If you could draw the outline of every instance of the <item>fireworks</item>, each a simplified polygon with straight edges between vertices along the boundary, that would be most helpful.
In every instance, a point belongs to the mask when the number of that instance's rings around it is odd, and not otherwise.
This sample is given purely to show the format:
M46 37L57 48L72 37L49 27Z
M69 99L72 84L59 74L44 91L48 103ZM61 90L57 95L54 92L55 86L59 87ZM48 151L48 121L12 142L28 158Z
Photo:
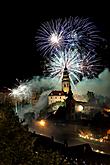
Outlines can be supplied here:
M99 60L96 59L96 55L95 50L96 46L100 43L101 37L99 37L99 32L93 22L90 21L89 18L69 17L69 18L53 20L52 21L43 23L38 31L38 33L36 37L37 45L41 52L45 55L50 55L45 57L49 59L49 63L46 65L49 73L50 73L50 77L56 78L56 77L60 79L61 81L63 74L65 66L69 72L69 76L71 81L73 85L81 80L81 78L85 77L92 78L96 75L100 65L99 64Z
M55 54L54 55L53 57L52 55L50 62L48 66L48 71L50 72L50 76L53 77L61 78L59 79L61 80L63 76L64 68L66 67L69 73L70 78L72 83L72 85L75 80L80 81L78 75L81 74L80 67L79 68L80 64L80 55L76 49L73 52L72 50L66 51L68 50L63 51L59 51Z
M87 77L91 78L95 76L96 74L97 76L97 71L100 70L100 66L101 66L99 62L100 62L100 59L98 58L96 58L96 53L93 51L88 51L90 52L85 53L87 52L82 53L81 57L82 55L80 62L80 69L83 76L83 77Z
M80 77L83 76L87 76L87 77L91 75L93 76L96 72L99 65L97 63L98 59L96 59L95 55L97 55L93 52L88 52L86 55L86 52L79 53L78 49L74 49L74 50L69 49L67 52L67 50L63 51L59 51L56 53L50 58L49 59L49 64L47 65L47 69L50 74L51 77L55 78L55 77L59 79L61 82L61 80L63 76L64 68L66 67L68 71L69 75L72 85L75 85L75 83L80 81Z
M52 54L56 51L72 48L77 48L81 50L84 49L91 50L97 46L101 38L100 36L99 38L99 32L93 22L89 21L89 19L87 18L82 18L76 17L74 18L71 17L63 19L52 20L49 22L43 23L38 31L38 33L36 37L37 45L37 46L41 51L44 55L49 53Z
M49 53L51 54L55 51L59 49L61 49L65 46L66 42L66 37L68 30L69 26L68 28L66 21L61 19L58 19L54 21L52 19L50 22L46 22L42 24L41 25L40 29L38 31L38 35L35 37L36 39L38 50L39 48L44 55Z
M28 85L28 81L24 82L20 81L19 84L18 86L17 84L17 87L13 89L8 89L11 91L9 95L14 97L15 98L16 98L22 101L24 98L24 100L30 98L32 94L30 86Z
M73 18L71 17L68 19L67 20L69 28L70 26L69 30L69 34L67 35L67 39L69 47L75 47L73 48L77 47L77 48L82 50L83 48L88 50L90 51L95 48L96 48L96 46L100 43L98 42L102 39L99 35L99 32L93 22L90 21L89 18L81 18L77 17Z
M51 20L48 22L42 23L38 31L36 38L37 46L40 51L45 55L50 55L45 57L49 59L49 63L46 65L48 73L50 73L50 75L49 76L53 78L57 78L61 80L63 75L64 69L66 67L68 71L69 75L72 85L74 85L81 80L81 78L85 77L89 77L90 78L94 76L99 68L99 60L96 59L96 55L95 50L96 46L98 45L101 38L100 36L99 38L99 32L93 22L92 22L87 18L81 18L77 17L73 18L74 17L68 17L70 18ZM32 89L31 84L30 84L26 82L20 82L20 84L14 89L12 89L10 95L20 99L21 100L29 98L32 94Z

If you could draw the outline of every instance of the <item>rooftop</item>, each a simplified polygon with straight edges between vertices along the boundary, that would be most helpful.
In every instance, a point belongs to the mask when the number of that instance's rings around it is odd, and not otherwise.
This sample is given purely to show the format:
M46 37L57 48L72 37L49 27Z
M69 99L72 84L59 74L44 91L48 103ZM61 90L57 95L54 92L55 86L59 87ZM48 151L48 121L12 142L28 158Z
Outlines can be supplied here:
M57 96L65 96L65 93L62 91L55 91L57 90L53 91L48 95L50 96L54 96L52 95Z

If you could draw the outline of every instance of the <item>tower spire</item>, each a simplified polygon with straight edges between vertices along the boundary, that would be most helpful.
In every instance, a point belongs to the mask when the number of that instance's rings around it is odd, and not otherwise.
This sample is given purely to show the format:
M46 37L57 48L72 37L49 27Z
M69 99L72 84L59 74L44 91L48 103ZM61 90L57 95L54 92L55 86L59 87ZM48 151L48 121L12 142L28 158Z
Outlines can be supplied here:
M62 85L62 90L66 93L68 94L70 85L70 80L68 70L66 66L66 63L65 65L64 72L63 72Z

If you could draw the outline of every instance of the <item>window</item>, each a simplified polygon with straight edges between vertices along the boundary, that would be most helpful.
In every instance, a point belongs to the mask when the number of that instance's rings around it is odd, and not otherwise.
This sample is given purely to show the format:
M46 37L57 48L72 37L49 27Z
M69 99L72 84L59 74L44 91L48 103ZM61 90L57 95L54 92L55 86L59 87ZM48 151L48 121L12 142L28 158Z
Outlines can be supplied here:
M66 87L66 84L64 84L64 87Z
M67 84L67 87L69 87L69 84Z
M57 97L54 98L57 99Z
M51 98L52 100L52 97Z

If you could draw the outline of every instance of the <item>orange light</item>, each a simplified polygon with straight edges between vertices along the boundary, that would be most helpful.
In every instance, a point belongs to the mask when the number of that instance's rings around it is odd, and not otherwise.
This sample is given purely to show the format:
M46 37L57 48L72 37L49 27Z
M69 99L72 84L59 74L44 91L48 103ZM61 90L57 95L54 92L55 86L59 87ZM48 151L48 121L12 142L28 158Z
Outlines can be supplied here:
M45 122L46 121L42 120L40 122L39 120L39 124L42 126L45 126Z

